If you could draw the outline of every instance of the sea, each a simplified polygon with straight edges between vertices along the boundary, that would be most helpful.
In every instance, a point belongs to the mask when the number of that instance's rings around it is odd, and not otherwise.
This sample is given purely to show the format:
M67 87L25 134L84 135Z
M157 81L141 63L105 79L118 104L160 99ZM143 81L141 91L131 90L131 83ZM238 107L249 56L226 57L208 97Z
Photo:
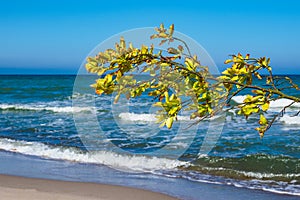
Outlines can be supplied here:
M244 117L237 115L235 110L225 111L219 116L199 122L190 119L188 113L182 112L170 130L156 123L156 112L158 108L152 106L156 99L143 95L135 99L126 100L122 95L118 103L114 103L115 94L98 96L90 86L97 77L90 75L0 75L0 174L6 174L80 181L88 181L137 187L165 193L184 199L199 199L206 196L203 187L212 192L220 187L227 192L218 199L229 199L235 194L242 198L242 194L234 191L258 195L256 199L300 199L300 116L295 115L300 109L300 103L296 103L274 122L274 123L261 139L255 129L259 116L253 116L246 120ZM285 98L271 102L267 115L271 118L291 102ZM241 93L232 99L232 103L242 102L246 93ZM294 75L289 77L300 86L300 76ZM300 91L294 90L286 90L287 93L299 97ZM264 82L256 81L257 86ZM157 183L161 183L162 187L157 187Z

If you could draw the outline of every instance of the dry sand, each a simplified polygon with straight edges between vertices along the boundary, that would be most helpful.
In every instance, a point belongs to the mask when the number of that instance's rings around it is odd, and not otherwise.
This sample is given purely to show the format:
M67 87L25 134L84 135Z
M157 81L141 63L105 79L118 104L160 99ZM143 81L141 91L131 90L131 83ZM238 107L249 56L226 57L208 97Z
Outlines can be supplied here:
M119 200L172 200L177 199L166 195L165 195L149 191L119 186L114 186L101 184L91 183L74 182L62 181L58 181L42 179L37 179L18 177L14 176L0 175L0 199L3 200L70 200Z

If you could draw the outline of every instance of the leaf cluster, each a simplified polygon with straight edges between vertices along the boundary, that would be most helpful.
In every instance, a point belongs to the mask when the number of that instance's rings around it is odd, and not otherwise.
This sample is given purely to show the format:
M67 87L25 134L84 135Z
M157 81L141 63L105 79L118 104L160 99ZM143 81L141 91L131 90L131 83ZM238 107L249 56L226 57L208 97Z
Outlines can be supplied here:
M232 55L230 59L226 60L224 64L231 65L217 77L211 74L207 66L202 66L196 55L191 55L189 47L184 41L174 36L174 27L173 23L167 30L162 23L158 28L155 28L156 33L149 37L152 39L160 39L160 45L164 44L168 41L169 48L165 51L155 49L153 45L149 46L143 45L139 48L134 47L131 42L127 44L123 37L120 38L120 42L115 44L115 49L108 49L103 52L99 52L96 56L87 58L86 68L89 73L96 73L100 78L92 85L98 95L116 93L115 100L117 104L120 95L125 95L128 99L137 97L145 93L155 99L154 106L160 107L157 117L157 121L168 128L171 128L179 113L183 110L190 110L190 119L197 119L197 123L206 118L210 118L218 114L227 110L237 110L237 114L245 116L247 118L252 115L259 115L259 125L256 129L261 137L270 127L279 115L275 115L272 119L267 119L266 114L269 108L270 102L282 98L290 99L294 102L300 102L299 98L284 93L283 91L288 88L300 89L289 77L283 79L273 76L269 58L264 57L258 58L251 58L249 54L245 56L240 54ZM234 105L230 104L232 98L245 89L252 89L241 104ZM134 74L148 74L150 78L140 81L136 80ZM254 84L254 79L262 79L266 82L264 86L259 86ZM177 46L172 45L175 40L182 43ZM265 76L261 75L262 71L266 71L269 75Z

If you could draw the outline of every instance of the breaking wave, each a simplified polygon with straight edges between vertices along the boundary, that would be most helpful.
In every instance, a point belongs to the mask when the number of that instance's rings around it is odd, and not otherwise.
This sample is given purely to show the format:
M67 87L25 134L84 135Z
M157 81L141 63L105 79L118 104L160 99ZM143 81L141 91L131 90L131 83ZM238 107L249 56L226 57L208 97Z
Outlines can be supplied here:
M272 101L270 103L270 108L283 108L283 107L288 105L292 103L294 101L287 99L280 99ZM234 97L231 99L237 103L243 103L243 101L246 97L246 95L239 95ZM290 107L293 107L300 108L300 103L295 103Z
M92 108L88 107L81 107L63 106L57 106L39 105L30 105L12 104L0 104L0 110L19 111L49 111L59 113L66 113L81 112L92 111Z
M86 152L74 147L56 146L52 146L37 142L32 142L12 140L13 139L0 138L0 150L19 153L27 155L36 156L44 158L62 160L74 162L96 164L100 164L108 166L115 168L133 171L141 171L145 172L150 171L166 169L174 169L180 166L186 165L188 163L180 161L165 158L153 157L149 157L141 155L135 155L121 154L108 151L92 151Z
M143 114L131 113L125 112L127 113L120 113L119 116L122 120L127 121L132 121L149 122L156 122L157 120L156 115L154 114ZM177 119L181 121L190 121L190 116L178 116Z

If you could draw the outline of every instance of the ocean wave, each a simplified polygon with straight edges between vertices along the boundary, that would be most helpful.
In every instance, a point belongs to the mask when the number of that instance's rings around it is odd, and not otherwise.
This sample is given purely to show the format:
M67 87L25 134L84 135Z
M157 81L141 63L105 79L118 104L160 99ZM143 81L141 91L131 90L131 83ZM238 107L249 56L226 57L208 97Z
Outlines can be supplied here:
M194 161L192 165L188 166L186 169L200 172L206 174L212 174L231 178L240 179L258 179L267 180L286 181L299 180L300 176L299 159L297 158L287 156L279 155L258 154L255 154L242 157L213 157L205 155L201 156L196 160ZM246 171L244 166L248 166Z
M241 157L215 157L204 155L201 156L189 166L182 168L183 174L173 173L175 177L179 176L193 181L232 185L236 187L243 187L253 189L258 189L280 194L286 194L300 196L300 176L299 159L292 157L280 155L254 154Z
M81 112L92 111L92 108L88 107L82 107L64 106L56 106L38 105L29 105L11 104L0 104L0 110L4 110L23 111L48 111L60 113L66 113Z
M283 107L288 105L292 103L294 101L287 99L278 99L270 102L270 106L268 107L273 108L283 108ZM243 102L246 97L246 95L237 95L239 96L235 96L231 99L237 103L243 103ZM293 107L300 108L300 103L295 103L290 107Z
M135 171L150 172L155 170L159 170L174 169L180 166L186 165L188 163L180 161L164 158L154 157L150 157L142 155L137 155L121 154L108 151L95 151L85 152L74 147L52 146L37 142L32 142L12 140L13 139L0 138L0 149L6 151L19 153L27 155L36 156L44 158L62 160L74 162L94 164L100 164L112 167L113 168Z
M235 179L224 176L215 175L200 173L193 171L159 171L154 174L175 178L183 178L192 181L197 182L214 184L221 185L231 185L240 188L245 188L259 190L268 191L273 193L291 195L296 196L300 196L300 186L298 180L293 180L289 182L273 180L255 179ZM255 176L259 176L258 172Z
M164 158L152 157L141 155L134 155L122 154L106 151L97 151L85 152L79 149L71 147L52 146L37 142L31 142L12 140L13 139L0 138L0 150L19 153L49 159L65 160L66 161L93 164L99 164L104 165L121 170L143 172L148 172L159 175L176 178L184 178L192 181L226 185L232 185L236 187L240 187L263 190L281 194L286 194L300 196L300 185L299 180L300 174L296 172L292 173L255 172L235 169L232 171L225 167L211 167L198 165L197 167L200 171L195 168L195 164L190 164L186 162ZM254 157L258 160L265 159L274 160L280 160L286 163L289 158L280 156L255 155ZM229 158L224 158L214 159L208 156L203 156L198 159L208 159L212 162L218 162ZM253 158L253 156L249 156L246 158ZM237 176L232 177L233 173ZM283 178L287 180L282 180Z
M279 121L287 125L299 125L300 123L300 116L291 116L285 115L281 117L280 117Z
M127 113L120 113L119 116L122 120L126 121L130 121L149 122L156 122L157 120L156 115L154 114L145 114L131 113L125 112ZM177 119L180 121L191 121L190 116L177 116Z
M144 114L128 113L120 113L119 116L122 120L127 121L131 121L135 122L133 121L146 122L155 122L157 121L156 116L155 114Z
M125 113L120 113L119 116L122 120L126 121L130 121L147 122L155 122L157 121L156 114L135 113L129 112L123 112ZM184 116L178 115L177 118L178 121L187 121L187 122L191 121L195 121L198 119L190 119L190 116ZM209 120L213 120L223 117L221 116L214 116L209 119L205 119L205 121Z

